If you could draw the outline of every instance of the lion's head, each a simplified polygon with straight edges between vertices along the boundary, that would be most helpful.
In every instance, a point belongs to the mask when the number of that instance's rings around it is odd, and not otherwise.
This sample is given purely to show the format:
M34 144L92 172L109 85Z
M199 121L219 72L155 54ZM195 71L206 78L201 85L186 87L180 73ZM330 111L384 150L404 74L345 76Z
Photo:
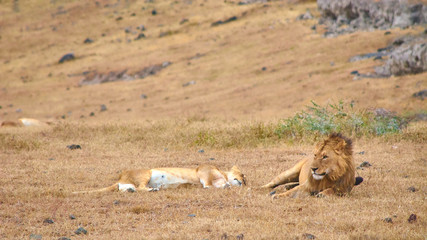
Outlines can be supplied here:
M320 191L327 188L334 188L335 192L343 194L342 193L350 192L355 182L355 171L352 153L352 141L341 135L342 134L332 133L327 139L320 143L318 145L316 149L315 154L310 166L311 173L309 180L313 192Z
M227 177L230 184L235 186L239 186L246 185L246 180L245 176L240 170L237 166L233 166L229 172L227 172Z

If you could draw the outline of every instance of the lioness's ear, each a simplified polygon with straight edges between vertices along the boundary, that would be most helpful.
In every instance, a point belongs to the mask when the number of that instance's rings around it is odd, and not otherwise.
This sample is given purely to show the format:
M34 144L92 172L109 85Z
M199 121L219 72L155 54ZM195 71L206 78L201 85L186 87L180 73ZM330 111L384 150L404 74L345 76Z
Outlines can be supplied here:
M230 169L233 171L240 171L238 167L235 165Z

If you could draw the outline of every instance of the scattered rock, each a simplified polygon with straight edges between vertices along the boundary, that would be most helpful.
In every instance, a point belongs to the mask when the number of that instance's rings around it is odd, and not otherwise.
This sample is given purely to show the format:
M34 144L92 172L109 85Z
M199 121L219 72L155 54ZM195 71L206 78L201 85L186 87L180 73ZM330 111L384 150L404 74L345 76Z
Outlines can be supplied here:
M411 192L415 192L418 190L414 187L412 186L407 189L407 190Z
M199 151L198 149L198 153L204 153L205 152L204 149L200 149Z
M267 3L268 0L242 0L244 1L239 1L238 5L246 5L256 3Z
M427 98L427 89L423 89L425 90L422 90L413 94L412 97L417 98L421 98L419 99L424 100L424 98Z
M365 151L360 151L362 152L358 152L357 154L364 155L365 153Z
M101 112L107 111L107 108L105 104L101 104L100 109Z
M356 70L353 71L349 73L352 75L358 75L356 76L360 75L358 71Z
M139 25L141 26L138 26L135 28L141 31L145 31L146 29L144 25Z
M297 20L306 20L313 19L313 16L309 10L308 10L303 14L299 15L296 19Z
M80 145L72 144L73 145L68 145L67 148L71 149L69 150L81 149L81 146Z
M187 18L185 18L183 19L178 23L181 25L189 21Z
M120 203L120 201L116 200L112 203L115 205L119 205Z
M120 16L118 17L114 20L119 21L123 20L123 17Z
M151 13L154 17L154 15L157 15L157 11L155 9L154 10L153 9Z
M145 35L144 33L139 33L138 36L133 40L139 40L147 37Z
M69 217L71 220L75 220L77 218L72 214L70 214Z
M96 113L92 112L88 115L92 117L93 116L95 116L95 114Z
M214 159L216 158L210 158L207 160L212 161L216 160Z
M34 239L38 240L42 239L42 235L34 234L30 234L29 239Z
M186 83L185 83L181 86L185 87L196 84L196 82L195 81L191 81Z
M87 234L87 229L86 231L83 227L79 227L75 232L78 236L79 235L83 233L83 234Z
M236 239L239 240L243 240L244 238L244 234L242 233L238 235L237 234Z
M61 237L57 239L60 240L72 240L66 237Z
M408 219L408 223L412 223L416 222L417 218L417 215L415 214L411 214Z
M302 236L304 237L302 238L309 239L313 239L317 238L313 235L308 233L304 233Z
M218 26L224 24L234 21L236 21L238 18L236 16L232 16L234 17L231 17L223 21L221 20L215 22L210 25L213 27Z
M268 194L271 196L273 195L276 194L276 191L273 191Z
M75 57L73 53L70 53L63 55L58 62L58 63L62 64L61 63L67 62L65 61L70 61L75 59Z
M158 72L172 64L172 63L167 61L160 64L158 64L143 68L143 69L134 73L127 75L127 69L117 72L111 72L107 74L98 73L95 71L87 74L84 79L81 80L79 84L80 86L85 85L99 84L103 83L119 81L125 81L129 80L142 79L149 76L154 75Z
M355 186L359 185L363 182L363 178L359 176L358 175L355 179Z
M390 35L392 33L389 31L387 31L383 34L386 35Z
M88 44L89 44L94 42L95 41L90 38L86 38L83 43Z
M52 224L55 222L51 219L44 219L43 223L46 224Z
M149 97L145 94L141 94L140 98L141 96L141 99L147 99Z
M50 158L47 160L53 161L56 159L54 158Z
M373 166L367 161L365 161L361 163L360 166L362 169L364 167L368 167Z
M189 214L188 217L196 217L196 215L194 214Z
M383 221L387 223L393 223L392 218L388 217L383 220Z
M260 70L265 71L267 70L267 67L261 67L263 68Z

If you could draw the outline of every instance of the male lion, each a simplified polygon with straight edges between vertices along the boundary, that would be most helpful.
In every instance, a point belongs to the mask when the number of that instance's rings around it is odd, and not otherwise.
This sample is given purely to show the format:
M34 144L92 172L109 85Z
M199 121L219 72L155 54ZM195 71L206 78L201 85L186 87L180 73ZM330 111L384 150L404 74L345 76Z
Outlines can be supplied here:
M202 165L196 168L162 168L148 169L128 170L124 171L120 174L119 179L116 183L108 187L94 190L73 192L74 193L83 193L102 192L119 190L120 191L128 191L132 192L137 191L156 191L162 188L169 188L176 187L183 184L202 184L203 188L208 188L212 186L218 188L223 188L228 187L231 185L237 186L246 185L245 175L241 173L237 166L233 166L230 171L226 172L221 171L217 167L210 165Z
M363 178L359 177L355 179L355 170L352 152L352 141L341 135L342 134L333 133L325 140L317 145L316 151L313 159L305 159L300 161L293 167L277 176L270 182L261 188L274 188L282 184L291 185L298 185L290 190L272 197L275 198L290 196L292 197L309 194L319 196L323 196L335 194L341 196L350 193L354 185L360 184Z

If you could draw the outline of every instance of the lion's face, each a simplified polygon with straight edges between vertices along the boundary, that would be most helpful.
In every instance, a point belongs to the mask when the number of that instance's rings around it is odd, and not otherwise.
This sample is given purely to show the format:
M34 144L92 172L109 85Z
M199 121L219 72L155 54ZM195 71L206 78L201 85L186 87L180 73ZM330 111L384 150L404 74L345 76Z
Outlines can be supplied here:
M339 135L336 136L334 135L318 145L315 155L310 167L313 179L319 181L325 178L332 181L335 181L347 173L352 168L352 161L348 161L351 157L351 144L350 140L347 140Z
M235 186L239 186L246 185L246 179L244 174L242 174L240 170L237 166L233 166L229 173L228 171L228 176L227 176L229 181L231 185Z

